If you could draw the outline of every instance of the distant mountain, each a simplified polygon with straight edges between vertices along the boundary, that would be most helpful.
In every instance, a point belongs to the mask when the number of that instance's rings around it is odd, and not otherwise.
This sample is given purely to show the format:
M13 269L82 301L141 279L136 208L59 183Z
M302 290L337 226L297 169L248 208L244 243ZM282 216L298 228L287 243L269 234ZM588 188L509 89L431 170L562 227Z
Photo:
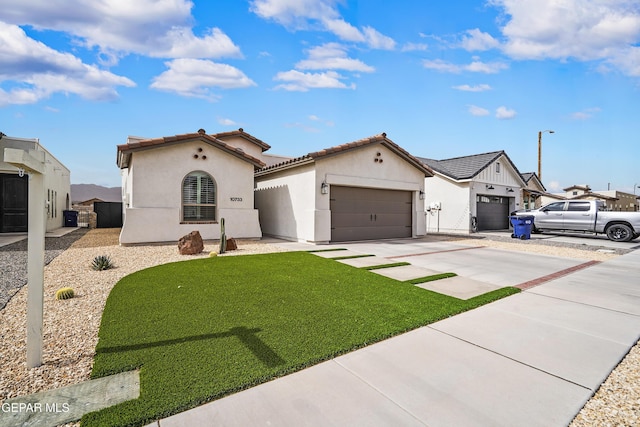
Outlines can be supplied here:
M121 187L106 187L93 184L71 184L71 198L72 202L80 202L94 198L100 199L106 202L122 202Z

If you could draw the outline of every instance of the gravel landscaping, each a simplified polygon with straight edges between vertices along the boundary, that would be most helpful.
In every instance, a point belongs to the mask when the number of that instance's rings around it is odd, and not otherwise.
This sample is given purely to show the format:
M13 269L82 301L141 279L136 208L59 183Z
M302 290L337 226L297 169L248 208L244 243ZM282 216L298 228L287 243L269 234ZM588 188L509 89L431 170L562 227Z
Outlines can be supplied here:
M26 290L23 286L26 281L26 240L0 248L0 357L2 368L0 375L0 400L73 384L89 379L102 311L109 292L119 279L133 272L156 265L208 256L209 252L217 250L217 245L205 242L205 250L202 254L186 256L178 253L176 244L122 247L118 245L119 229L97 229L89 231L82 229L61 238L46 239L45 289L43 366L30 370L26 368ZM629 426L640 424L640 347L636 345L581 411L570 426L577 427L598 425ZM580 245L576 247L539 241L511 241L499 238L463 239L450 237L466 244L479 245L512 250L523 250L551 255L604 261L622 253L602 253ZM283 251L276 246L260 242L239 240L237 250L221 256ZM116 268L96 272L90 268L91 261L98 255L109 255ZM57 302L53 296L56 290L69 285L75 290L76 298ZM445 240L447 236L432 236L434 240Z

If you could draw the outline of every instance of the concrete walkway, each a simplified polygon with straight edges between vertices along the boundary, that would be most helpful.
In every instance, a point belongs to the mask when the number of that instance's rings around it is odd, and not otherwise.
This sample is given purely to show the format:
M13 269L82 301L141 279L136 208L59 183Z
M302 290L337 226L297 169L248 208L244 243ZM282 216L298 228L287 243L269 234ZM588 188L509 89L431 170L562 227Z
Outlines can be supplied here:
M566 426L640 337L640 250L599 264L570 269L568 274L556 274L579 265L580 261L535 255L522 259L520 254L479 249L474 259L466 255L473 250L457 250L454 244L446 258L439 243L430 260L428 255L411 256L429 251L428 244L411 247L373 244L343 246L356 253L367 253L382 257L404 256L396 260L413 261L430 267L446 265L445 270L460 272L449 268L453 264L468 275L479 277L497 286L512 285L547 276L547 283L528 288L521 293L379 343L151 424L156 427L219 425L224 426L266 425L283 426L390 426Z

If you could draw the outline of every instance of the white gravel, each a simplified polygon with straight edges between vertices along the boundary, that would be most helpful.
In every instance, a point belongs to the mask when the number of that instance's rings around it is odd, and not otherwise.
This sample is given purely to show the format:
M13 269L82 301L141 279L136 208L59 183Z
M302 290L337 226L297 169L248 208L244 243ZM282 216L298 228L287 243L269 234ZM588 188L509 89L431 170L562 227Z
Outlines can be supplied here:
M118 229L96 229L89 232L45 267L44 346L42 366L31 370L26 368L26 287L19 290L0 312L0 400L73 384L89 379L101 316L107 296L119 279L133 272L156 265L208 256L210 251L217 251L217 245L206 244L203 254L188 256L178 255L177 245L118 246ZM603 426L640 426L640 348L637 344L614 371L573 421L570 427ZM459 243L488 246L511 250L524 250L552 255L604 261L617 255L568 248L533 245L522 245L506 242L473 239ZM276 246L253 241L238 241L239 250L221 256L283 251ZM98 255L108 255L116 266L112 269L103 271L90 270L91 261ZM75 289L76 298L57 302L54 297L55 290L68 285Z

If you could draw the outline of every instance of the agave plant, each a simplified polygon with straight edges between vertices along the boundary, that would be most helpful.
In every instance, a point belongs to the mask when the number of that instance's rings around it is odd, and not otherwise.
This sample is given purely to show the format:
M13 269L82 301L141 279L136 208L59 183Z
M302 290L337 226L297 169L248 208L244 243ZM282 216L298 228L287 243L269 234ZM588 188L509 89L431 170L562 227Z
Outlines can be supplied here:
M112 262L109 257L110 256L104 255L94 257L91 267L93 270L100 271L109 269L114 267L113 266Z

